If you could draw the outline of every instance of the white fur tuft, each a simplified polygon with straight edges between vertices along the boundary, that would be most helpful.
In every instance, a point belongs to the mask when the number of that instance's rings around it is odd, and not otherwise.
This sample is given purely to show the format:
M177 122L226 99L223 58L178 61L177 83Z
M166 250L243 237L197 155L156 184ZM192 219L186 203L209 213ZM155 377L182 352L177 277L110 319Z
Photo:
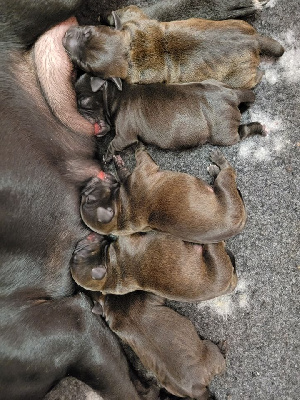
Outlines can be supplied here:
M276 5L277 1L278 0L269 0L266 5L267 8L272 8Z
M261 10L264 3L267 3L265 2L261 2L258 0L253 0L253 5L257 10Z

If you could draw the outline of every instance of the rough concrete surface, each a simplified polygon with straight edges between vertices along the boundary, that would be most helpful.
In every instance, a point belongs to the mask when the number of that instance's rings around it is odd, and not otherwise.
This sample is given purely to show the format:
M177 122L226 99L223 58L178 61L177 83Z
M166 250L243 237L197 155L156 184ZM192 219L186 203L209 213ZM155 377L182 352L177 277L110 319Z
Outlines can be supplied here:
M265 73L261 83L255 88L256 102L244 115L244 121L259 121L265 124L269 135L265 137L251 137L236 145L221 149L237 171L239 187L243 195L248 213L246 228L241 234L228 241L228 247L235 254L239 281L237 288L232 294L196 304L168 303L174 308L191 319L194 323L200 336L215 342L226 341L227 349L227 369L223 375L215 378L210 386L217 400L299 400L299 274L300 270L299 249L299 169L300 131L299 115L300 111L300 27L298 21L300 6L298 0L271 0L257 17L251 21L260 33L266 34L280 41L286 50L283 56L277 61L265 59L260 66ZM149 148L151 155L162 168L185 172L210 180L206 170L209 163L209 156L212 146L206 145L201 148L177 152L165 151ZM102 399L89 388L72 378L66 378L47 396L47 400L97 400Z

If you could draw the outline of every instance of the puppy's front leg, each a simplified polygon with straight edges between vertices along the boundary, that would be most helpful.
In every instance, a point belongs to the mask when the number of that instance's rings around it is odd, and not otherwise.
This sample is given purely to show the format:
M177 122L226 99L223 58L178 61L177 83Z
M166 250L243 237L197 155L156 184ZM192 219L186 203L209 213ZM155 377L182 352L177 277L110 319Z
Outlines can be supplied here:
M114 138L110 143L107 150L104 160L106 163L110 162L115 154L115 153L120 152L126 148L138 142L136 135L132 135L129 133L123 131L122 134L117 131L116 130L116 134Z

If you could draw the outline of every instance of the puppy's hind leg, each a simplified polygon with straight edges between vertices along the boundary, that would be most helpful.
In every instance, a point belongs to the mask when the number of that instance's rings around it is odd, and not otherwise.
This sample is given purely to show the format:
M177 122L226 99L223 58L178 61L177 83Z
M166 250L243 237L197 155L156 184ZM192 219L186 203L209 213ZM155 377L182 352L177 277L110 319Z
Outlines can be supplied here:
M233 291L237 284L237 276L235 270L235 257L229 250L225 248L224 242L220 242L215 244L207 244L203 245L203 258L204 258L208 273L207 274L207 299L212 298L223 295L229 293Z
M142 8L143 10L149 17L163 21L167 21L191 18L202 18L216 20L220 20L236 18L241 18L252 15L261 9L263 5L268 2L264 0L188 0L190 1L182 0L166 0L163 2L157 2L150 6Z
M259 43L260 54L261 53L265 55L274 57L278 57L282 56L284 52L284 48L283 47L280 43L273 39L269 37L260 35L256 35Z
M239 126L238 130L240 137L241 140L245 139L246 137L258 134L264 136L266 136L266 132L265 128L261 123L257 122L252 122L252 123L241 125Z
M241 196L236 185L236 172L223 155L221 151L215 150L210 154L211 161L219 167L220 171L216 178L213 186L220 205L223 209L224 224L221 230L222 238L219 240L224 240L241 232L246 222L246 210ZM216 167L212 171L216 171Z

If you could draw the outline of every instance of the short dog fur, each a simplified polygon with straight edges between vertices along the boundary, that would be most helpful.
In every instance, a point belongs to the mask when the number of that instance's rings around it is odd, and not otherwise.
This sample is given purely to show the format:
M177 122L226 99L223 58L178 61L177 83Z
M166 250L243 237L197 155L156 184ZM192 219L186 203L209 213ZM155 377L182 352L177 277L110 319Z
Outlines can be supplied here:
M65 47L73 62L85 71L104 78L118 77L125 80L129 83L169 83L200 82L207 79L215 79L223 82L234 88L253 88L260 80L262 75L258 68L261 53L277 57L283 54L283 47L273 39L259 35L253 27L246 22L237 20L215 21L194 18L180 21L164 22L149 19L138 7L130 6L114 13L116 29L105 26L94 26L72 27L67 31L63 41Z
M1 28L0 47L0 98L1 139L0 154L1 239L0 262L1 302L0 335L1 350L0 363L0 397L4 400L36 400L44 398L45 394L61 379L68 375L76 376L99 392L104 399L115 400L134 399L141 399L130 379L127 362L116 338L99 317L91 313L92 302L85 292L75 285L70 273L69 262L76 243L88 233L79 218L79 189L84 181L99 171L99 165L93 161L95 148L92 125L77 114L74 94L74 108L70 107L72 95L67 99L59 97L66 93L53 78L58 70L60 76L64 75L68 67L60 65L56 49L43 43L43 34L53 26L73 15L81 4L81 0L0 0L0 24ZM157 1L152 7L158 16L160 10L165 13L171 12L185 19L184 13L207 7L213 14L216 9L216 16L229 17L233 13L243 15L239 0L222 1L215 0L205 7L206 1ZM52 78L41 84L40 79L47 76L37 73L35 60L46 54L50 47L51 55L43 65L47 66L54 58L55 64L50 66ZM112 1L99 1L100 11L112 12ZM128 5L128 1L119 0L114 2L118 7ZM249 12L255 8L249 0ZM174 327L173 320L166 331Z
M103 313L110 328L126 343L132 348L146 368L154 373L158 380L170 393L182 397L188 396L188 398L199 400L208 400L209 396L206 387L210 382L214 375L221 373L225 366L224 359L216 345L207 340L200 340L194 327L190 321L164 305L164 300L152 294L138 291L122 296L108 295L104 296L98 295L98 301L102 306ZM175 329L170 329L171 325Z
M137 85L124 83L122 91L118 90L115 84L97 77L84 74L76 83L75 87L79 111L84 117L104 128L100 133L100 137L108 132L111 125L115 130L115 138L110 142L105 158L106 162L110 161L115 153L141 140L144 144L151 144L164 149L177 150L209 143L216 145L226 146L234 144L250 135L257 134L266 135L263 126L258 122L240 125L241 113L238 106L242 103L252 104L256 96L250 89L233 89L215 80L209 80L198 83L184 85L180 84L165 85L161 84Z
M237 280L232 262L234 258L226 252L224 242L202 245L189 243L170 235L158 232L149 232L145 234L138 233L125 236L119 236L117 240L111 242L103 235L91 234L79 243L74 253L71 265L71 272L74 279L78 284L86 289L94 291L100 291L104 294L124 294L137 290L144 290L172 300L183 301L197 301L210 299L230 292L235 288Z
M212 153L211 159L216 165L209 166L209 172L216 177L213 188L202 180L187 174L168 171L161 171L146 151L140 146L136 151L136 167L132 174L127 171L119 155L114 157L119 178L121 182L120 188L115 180L112 184L94 177L83 190L81 205L81 214L86 225L96 232L107 235L108 234L123 235L152 230L157 230L172 234L184 240L199 243L212 243L222 241L242 231L247 217L243 201L236 187L236 173L218 149Z

